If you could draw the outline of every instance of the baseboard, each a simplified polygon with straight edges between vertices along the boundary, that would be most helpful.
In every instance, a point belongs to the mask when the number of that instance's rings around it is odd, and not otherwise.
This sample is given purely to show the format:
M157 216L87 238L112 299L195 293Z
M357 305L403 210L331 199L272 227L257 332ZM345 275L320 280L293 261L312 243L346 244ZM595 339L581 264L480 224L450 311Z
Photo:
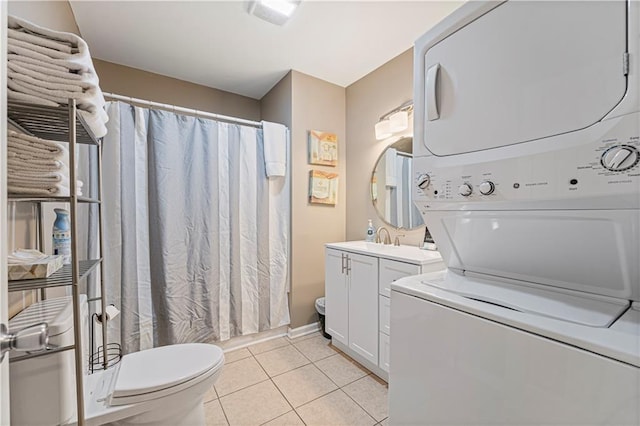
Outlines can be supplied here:
M219 346L226 352L246 347L258 343L282 337L287 335L288 326L285 325L278 328L244 336L237 336L225 341L215 343Z
M290 328L288 330L288 337L292 339L316 332L320 330L320 325L319 321L314 323L305 325L294 329Z

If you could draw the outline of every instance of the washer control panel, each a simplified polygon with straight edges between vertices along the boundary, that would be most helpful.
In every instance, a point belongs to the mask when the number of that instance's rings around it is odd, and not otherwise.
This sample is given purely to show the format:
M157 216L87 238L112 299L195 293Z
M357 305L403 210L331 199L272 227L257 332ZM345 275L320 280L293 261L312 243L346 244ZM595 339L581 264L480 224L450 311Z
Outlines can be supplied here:
M608 170L617 172L629 170L636 166L640 160L640 155L637 147L630 145L616 145L609 148L602 154L601 161L602 166Z
M607 196L640 193L640 143L639 114L633 114L623 119L608 123L605 131L598 127L535 142L528 146L524 144L503 148L492 153L486 152L470 153L446 157L416 157L414 162L415 180L415 200L436 202L484 202L526 200L568 200L575 197Z
M473 188L472 188L471 184L467 183L463 183L463 184L459 186L458 191L459 194L465 197L466 197L470 196L473 192Z
M479 184L479 190L482 195L488 195L492 194L495 190L495 184L489 180L486 180Z

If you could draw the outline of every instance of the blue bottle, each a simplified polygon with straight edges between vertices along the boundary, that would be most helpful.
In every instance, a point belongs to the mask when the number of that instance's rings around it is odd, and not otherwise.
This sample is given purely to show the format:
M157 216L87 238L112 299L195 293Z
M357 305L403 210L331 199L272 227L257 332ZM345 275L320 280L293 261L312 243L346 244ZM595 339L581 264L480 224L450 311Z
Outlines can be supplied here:
M53 238L53 255L63 255L63 263L67 264L71 263L71 233L69 217L69 213L67 210L57 208L53 210L56 214L56 218L53 225L53 230L52 234Z

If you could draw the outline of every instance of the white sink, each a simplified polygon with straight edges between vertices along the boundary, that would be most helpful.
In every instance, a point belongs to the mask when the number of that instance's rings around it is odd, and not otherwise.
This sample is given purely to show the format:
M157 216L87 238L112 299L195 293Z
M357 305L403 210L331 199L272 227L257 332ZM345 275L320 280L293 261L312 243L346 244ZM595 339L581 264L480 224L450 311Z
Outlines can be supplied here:
M411 263L426 264L442 261L440 253L436 251L424 250L414 246L400 245L401 246L388 245L363 241L348 241L350 242L330 243L325 245L328 247L363 254L369 254L394 260L406 261Z

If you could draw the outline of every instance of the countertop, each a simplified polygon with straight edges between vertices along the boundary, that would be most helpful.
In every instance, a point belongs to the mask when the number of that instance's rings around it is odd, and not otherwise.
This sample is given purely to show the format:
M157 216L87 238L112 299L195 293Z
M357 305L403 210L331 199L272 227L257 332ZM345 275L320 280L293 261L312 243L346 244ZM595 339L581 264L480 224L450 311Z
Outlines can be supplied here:
M329 248L367 255L419 265L424 265L443 261L439 251L424 250L417 247L402 245L398 246L381 244L362 241L351 241L347 242L327 243L325 246Z

